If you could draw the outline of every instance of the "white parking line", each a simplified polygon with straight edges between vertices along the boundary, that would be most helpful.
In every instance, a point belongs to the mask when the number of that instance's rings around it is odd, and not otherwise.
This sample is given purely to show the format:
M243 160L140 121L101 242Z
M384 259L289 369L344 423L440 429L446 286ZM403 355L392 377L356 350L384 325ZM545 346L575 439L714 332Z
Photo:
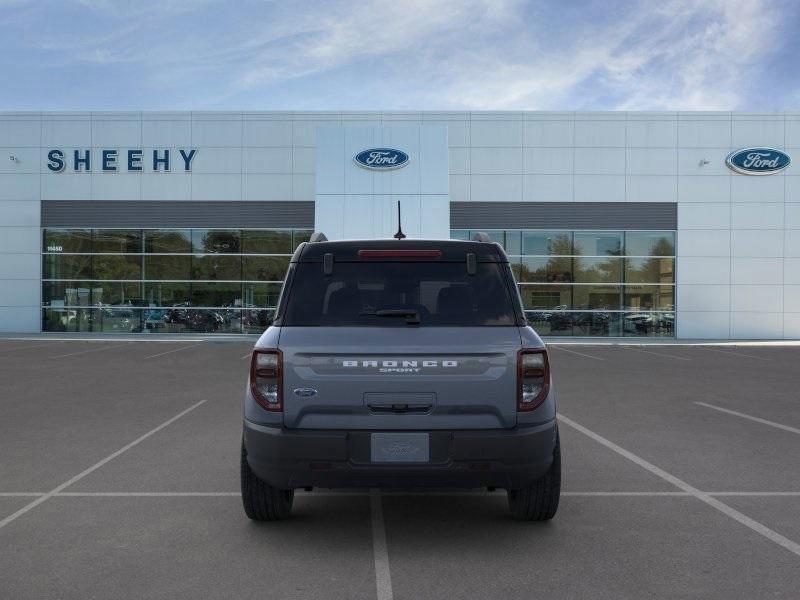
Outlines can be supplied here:
M750 354L738 352L717 349L704 346L697 346L704 350L730 355L743 357L756 359L757 360L768 361L772 360L770 358L762 357Z
M203 343L201 342L190 345L160 353L144 357L144 359L149 359L180 351L195 347Z
M704 492L701 491L675 476L605 438L563 415L559 415L560 421L650 472L693 496L701 501L798 556L800 556L800 544L782 535Z
M595 360L604 361L605 359L596 356L585 354L559 346L555 345L549 345L548 347L554 348L560 351L566 352L587 358L593 359Z
M622 346L626 349L632 351L636 351L649 354L680 360L689 361L693 359L688 358L661 352L656 352L640 349L642 348L635 348L627 346Z
M74 356L94 352L113 349L118 348L129 345L129 343L124 343L111 346L105 346L97 348L93 348L86 350L70 353L60 355L56 355L49 358L60 358Z
M252 352L241 357L242 360L247 358L251 358L252 356Z
M49 499L86 476L90 474L115 458L163 429L198 407L206 402L205 400L198 402L159 425L90 467L61 484L49 492L37 498L12 514L0 521L0 529Z
M392 600L393 596L384 518L383 517L381 494L378 490L374 489L370 491L370 499L374 562L377 596L377 600Z
M800 429L753 416L714 405L703 402L695 402L695 404L745 419L786 431L800 435Z

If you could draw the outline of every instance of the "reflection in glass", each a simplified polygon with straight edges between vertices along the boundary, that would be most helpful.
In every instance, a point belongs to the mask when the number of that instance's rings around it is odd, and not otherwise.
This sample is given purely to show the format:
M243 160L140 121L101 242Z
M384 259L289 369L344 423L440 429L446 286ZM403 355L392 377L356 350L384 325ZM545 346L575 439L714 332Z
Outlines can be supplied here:
M281 290L282 284L278 283L245 283L243 286L244 302L244 307L257 307L274 308L277 304L278 298Z
M250 254L291 254L294 249L292 245L292 231L288 230L284 231L252 230L246 230L242 232L242 252Z
M210 307L218 307L241 306L242 302L242 285L238 282L193 282L191 285L191 302L193 306Z
M521 296L523 300L523 305L526 310L545 310L550 309L567 310L572 308L572 286L554 285L539 285L525 284L520 286Z
M674 232L668 231L652 231L650 232L626 232L625 237L625 254L628 256L675 256L675 236Z
M630 312L623 315L623 335L626 337L674 337L674 330L675 314L671 312L657 313L659 312Z
M243 262L243 279L246 281L282 281L286 273L290 261L290 257L244 257Z
M127 230L99 229L94 231L93 238L93 253L142 253L142 230Z
M87 253L91 252L92 231L89 229L53 229L49 228L44 230L43 235L43 252L72 253Z
M144 282L144 300L147 305L153 307L168 307L183 304L187 304L191 302L191 283L187 282Z
M238 256L230 256L210 254L211 255L194 255L192 261L192 280L227 280L240 281L242 273L242 257Z
M642 285L629 285L624 287L624 306L625 310L655 310L670 311L674 310L674 286Z
M185 229L161 229L159 230L144 230L144 247L146 253L192 253L191 230Z
M144 279L149 280L191 280L191 265L192 257L187 255L145 255L144 260Z
M573 335L587 337L592 336L619 337L621 334L621 313L599 311L597 312L573 313Z
M43 257L43 279L90 279L92 270L91 268L92 260L92 255L61 255L45 254Z
M239 253L241 248L241 232L237 230L213 229L197 229L192 231L192 243L194 252L201 253Z
M622 242L623 236L622 232L587 232L575 232L574 237L574 252L577 255L590 256L618 256L622 254Z
M568 257L537 258L531 257L522 257L519 269L518 281L523 282L547 283L562 282L568 283L572 281L572 258Z
M625 259L625 281L628 283L658 283L669 284L674 283L674 258L658 258L641 258Z
M539 335L550 336L572 336L572 326L573 314L562 310L552 310L550 311L526 311L526 317L529 323Z
M114 279L123 280L137 280L142 279L141 266L142 259L141 255L94 255L93 259L92 278L102 280Z
M616 258L575 258L574 265L574 274L576 283L621 283L622 259Z
M573 305L576 310L621 310L621 286L603 285L577 285L573 287Z
M522 234L522 252L527 255L569 255L573 254L572 247L572 232L558 231L524 231Z

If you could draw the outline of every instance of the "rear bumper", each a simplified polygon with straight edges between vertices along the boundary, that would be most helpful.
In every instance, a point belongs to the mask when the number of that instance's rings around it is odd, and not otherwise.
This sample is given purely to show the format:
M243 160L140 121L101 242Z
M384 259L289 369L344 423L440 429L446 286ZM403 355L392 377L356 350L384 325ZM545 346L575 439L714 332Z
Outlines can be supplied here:
M554 420L543 425L502 430L430 431L430 462L422 464L391 464L370 462L370 431L314 430L294 430L256 424L248 421L244 422L244 441L248 463L257 476L274 487L285 489L311 486L318 487L451 487L470 488L491 486L509 489L525 487L543 475L551 465L557 434L557 426Z

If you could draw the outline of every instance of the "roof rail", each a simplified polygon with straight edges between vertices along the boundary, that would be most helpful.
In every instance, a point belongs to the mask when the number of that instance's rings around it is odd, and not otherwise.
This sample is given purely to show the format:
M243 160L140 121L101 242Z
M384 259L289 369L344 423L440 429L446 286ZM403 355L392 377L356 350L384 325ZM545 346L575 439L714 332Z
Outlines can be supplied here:
M316 231L309 237L309 243L324 242L328 241L328 239L323 232Z
M490 237L487 233L478 231L473 233L471 240L478 242L490 242L492 241Z

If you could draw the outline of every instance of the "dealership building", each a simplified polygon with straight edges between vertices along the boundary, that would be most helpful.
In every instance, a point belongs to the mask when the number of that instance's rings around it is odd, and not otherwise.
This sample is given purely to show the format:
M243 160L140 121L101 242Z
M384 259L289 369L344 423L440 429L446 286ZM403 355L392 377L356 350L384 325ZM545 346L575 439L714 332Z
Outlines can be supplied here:
M389 238L396 232L399 201L407 247L417 238L470 238L480 230L502 245L510 257L530 323L544 336L705 339L800 339L800 167L790 160L800 149L800 113L660 112L430 112L0 112L0 332L172 333L257 333L269 324L292 251L316 229L331 239Z

